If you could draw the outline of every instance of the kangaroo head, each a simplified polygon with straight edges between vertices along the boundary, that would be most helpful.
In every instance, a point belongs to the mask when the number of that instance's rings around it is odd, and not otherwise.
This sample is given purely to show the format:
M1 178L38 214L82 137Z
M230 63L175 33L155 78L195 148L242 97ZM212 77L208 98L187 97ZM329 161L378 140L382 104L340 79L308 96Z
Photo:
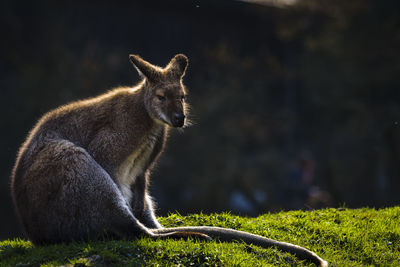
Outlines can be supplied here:
M188 64L188 60L186 56L182 54L179 54L172 58L168 65L164 68L153 65L136 55L130 55L129 58L144 80L145 99L144 100L146 108L149 114L155 121L167 124L173 127L183 127L185 124L185 111L187 107L185 101L186 91L182 81L184 75Z

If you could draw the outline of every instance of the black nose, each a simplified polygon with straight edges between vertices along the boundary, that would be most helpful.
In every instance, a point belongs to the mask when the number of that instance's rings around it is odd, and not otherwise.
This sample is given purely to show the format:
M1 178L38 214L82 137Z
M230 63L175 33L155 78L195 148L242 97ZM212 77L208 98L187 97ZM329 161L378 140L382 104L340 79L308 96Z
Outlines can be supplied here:
M172 125L175 127L182 127L184 125L185 115L182 113L173 113L172 118Z

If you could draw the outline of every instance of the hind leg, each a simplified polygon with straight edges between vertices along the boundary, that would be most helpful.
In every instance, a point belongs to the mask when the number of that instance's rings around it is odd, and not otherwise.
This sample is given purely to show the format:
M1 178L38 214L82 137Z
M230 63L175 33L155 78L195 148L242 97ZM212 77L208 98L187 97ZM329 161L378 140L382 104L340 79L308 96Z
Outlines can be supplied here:
M17 209L29 238L35 243L51 243L78 240L95 239L107 233L123 238L134 238L142 234L153 236L151 232L137 220L115 184L107 172L82 148L76 146L71 142L63 140L50 141L31 161L32 163L21 176L15 179L14 192Z

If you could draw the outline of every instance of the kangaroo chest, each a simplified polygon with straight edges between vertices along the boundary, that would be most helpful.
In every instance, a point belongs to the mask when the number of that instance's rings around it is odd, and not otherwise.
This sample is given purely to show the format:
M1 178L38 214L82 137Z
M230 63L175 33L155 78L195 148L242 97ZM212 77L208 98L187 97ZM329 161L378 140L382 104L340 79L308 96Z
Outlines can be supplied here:
M162 138L162 129L154 129L151 133L144 137L143 139L126 158L125 158L117 169L117 173L119 185L121 192L128 204L132 197L131 186L139 175L143 175L150 163L151 158L150 158L153 153L156 144L160 138Z

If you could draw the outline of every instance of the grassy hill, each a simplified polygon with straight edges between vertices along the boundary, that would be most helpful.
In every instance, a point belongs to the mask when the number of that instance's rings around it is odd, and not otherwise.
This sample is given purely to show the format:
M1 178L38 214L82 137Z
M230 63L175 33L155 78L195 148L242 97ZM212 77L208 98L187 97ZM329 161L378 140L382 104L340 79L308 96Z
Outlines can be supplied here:
M201 225L212 225L237 229L300 245L312 250L329 262L330 266L400 266L400 206L378 210L372 209L331 209L312 211L293 211L262 215L256 218L239 217L228 214L213 214L209 215L199 214L184 216L177 214L172 214L168 217L160 218L161 223L166 226ZM240 242L230 243L221 243L217 241L208 242L189 240L164 240L154 241L147 238L143 238L133 241L109 241L65 244L37 247L24 240L8 240L0 242L0 266L143 266L273 266L312 265L307 263L300 261L290 254L281 252L274 248L266 250L253 246L246 246Z

